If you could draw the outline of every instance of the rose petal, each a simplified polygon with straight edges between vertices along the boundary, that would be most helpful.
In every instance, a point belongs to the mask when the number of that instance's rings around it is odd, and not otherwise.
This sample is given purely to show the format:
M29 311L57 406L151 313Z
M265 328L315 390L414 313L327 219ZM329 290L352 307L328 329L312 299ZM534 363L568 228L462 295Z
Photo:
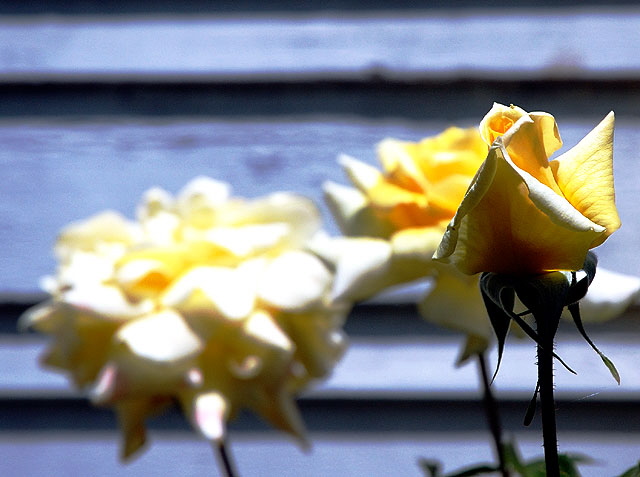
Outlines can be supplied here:
M563 194L557 184L549 164L549 157L562 143L560 139L555 120L552 116L546 113L532 113L520 118L501 138L501 142L504 146L510 159L518 169L527 173L559 195Z
M300 247L321 228L321 218L318 209L310 199L296 194L280 192L249 201L234 200L229 202L225 207L218 211L217 227L239 227L246 225L284 224L288 226L287 246L293 248Z
M379 214L372 208L366 196L357 189L340 185L331 181L323 183L323 187L325 199L343 234L350 236L356 236L389 237L395 228L394 225Z
M222 441L226 433L226 419L228 412L228 404L223 396L216 392L208 392L196 396L193 402L192 409L192 421L196 429L207 439L213 441Z
M422 316L429 321L443 327L462 332L468 335L474 335L483 339L487 345L491 341L493 333L480 292L478 281L478 276L463 275L454 268L446 265L437 267L438 273L432 289L417 306Z
M335 302L350 302L369 298L389 285L389 271L391 266L392 252L391 244L387 240L368 238L346 238L336 239L335 246L338 251L337 268L333 285L332 297Z
M344 169L352 183L361 191L366 195L368 190L377 185L384 180L382 173L374 167L345 154L343 154L338 157L338 162Z
M595 239L592 247L599 245L610 235L620 227L620 221L615 204L613 165L613 141L614 115L612 111L609 115L574 147L550 163L558 183L568 201L587 218L605 228L605 233Z
M275 322L268 313L261 311L257 311L248 318L242 326L247 335L255 339L261 343L277 348L287 352L293 351L294 345L289 338Z
M640 297L640 278L635 276L627 275L614 272L599 267L586 295L580 302L580 311L583 321L588 322L600 322L607 321L622 315L629 306L637 302Z
M379 143L377 147L378 155L382 164L386 174L402 187L417 192L429 190L429 183L417 163L417 159L407 150L412 148L413 144L407 142L389 138Z
M323 263L316 257L308 253L297 251L290 251L282 254L269 262L262 275L259 285L259 295L262 300L271 305L284 310L303 310L319 304L326 295L331 285L332 275Z
M581 268L590 245L603 229L580 214L563 197L558 195L513 164L498 139L480 170L447 230L434 258L447 263L453 263L466 273L473 274L484 271L517 274L534 274L552 270L577 270Z
M207 311L214 314L218 313L229 319L240 319L249 315L254 308L258 275L264 266L264 261L260 260L245 261L236 269L224 267L206 267L202 266L193 268L175 281L162 297L161 302L168 307L174 307L179 310L194 310Z
M126 324L118 330L115 339L128 347L131 352L140 357L148 360L160 362L174 362L183 360L193 357L202 350L203 344L200 339L186 324L180 315L170 310L166 310L136 320Z

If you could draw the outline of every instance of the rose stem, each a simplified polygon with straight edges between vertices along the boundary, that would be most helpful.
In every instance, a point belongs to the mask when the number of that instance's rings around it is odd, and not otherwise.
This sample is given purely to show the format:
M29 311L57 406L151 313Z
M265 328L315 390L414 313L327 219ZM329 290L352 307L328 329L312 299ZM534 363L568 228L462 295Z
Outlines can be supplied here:
M493 438L495 449L499 464L499 471L503 477L511 477L506 466L502 436L502 431L498 409L497 402L492 392L488 373L485 352L477 354L478 361L482 376L483 392L484 390L483 399L486 414L490 430Z
M219 440L216 445L216 449L219 460L222 464L223 474L226 477L236 477L238 474L235 472L232 460L227 450L227 447L224 440Z
M537 350L539 389L539 396L541 407L541 411L543 434L543 442L547 477L559 477L559 464L555 407L553 373L553 354L555 329L551 328L549 319L548 321L543 315L540 319L536 316L536 321L539 339Z

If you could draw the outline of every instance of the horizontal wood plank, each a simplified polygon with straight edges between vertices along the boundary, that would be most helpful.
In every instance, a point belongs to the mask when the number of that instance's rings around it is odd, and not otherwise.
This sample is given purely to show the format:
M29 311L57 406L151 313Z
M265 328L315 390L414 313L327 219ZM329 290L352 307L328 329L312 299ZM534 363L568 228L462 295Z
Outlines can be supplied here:
M221 14L289 13L348 12L379 12L383 13L442 10L449 11L464 8L478 9L478 2L473 0L397 0L392 3L382 0L326 0L322 2L301 2L297 0L272 0L267 2L259 0L220 0L213 2L206 0L157 0L153 2L133 2L126 0L112 0L108 2L97 0L23 0L19 2L0 2L0 15L38 15L45 14L70 15L168 14L172 15L212 13ZM509 9L558 8L576 7L576 3L571 0L517 0L509 3ZM599 0L584 0L579 4L583 7L608 8L615 6L636 6L635 0L613 0L606 2ZM489 0L482 3L481 7L483 11L504 10L505 2Z
M427 432L418 434L400 435L391 433L374 436L353 434L342 436L326 433L311 433L312 449L304 453L290 440L280 435L257 435L231 434L230 450L237 464L240 475L255 477L325 477L329 475L380 477L396 476L411 477L425 476L417 464L420 458L436 459L443 463L445 471L450 472L472 464L493 462L492 451L486 433ZM48 434L0 435L0 474L39 477L86 475L94 477L124 477L171 476L192 477L206 475L217 475L217 464L209 445L195 436L168 432L152 432L148 451L129 464L118 463L118 437L115 433L87 432L72 434L58 432ZM619 475L637 462L637 452L640 442L635 436L601 433L596 435L575 432L560 434L561 451L584 454L594 458L594 463L580 465L582 477L598 477ZM516 434L523 458L529 459L543 456L538 435Z
M281 81L277 78L262 81L253 77L241 82L201 79L154 78L132 81L128 78L111 81L103 77L90 81L77 77L67 78L63 81L45 81L36 77L29 81L16 79L0 83L0 117L12 119L27 117L80 120L95 117L113 117L118 120L139 117L170 119L180 116L244 120L257 117L281 119L290 116L336 116L374 119L462 121L472 116L482 117L493 101L522 105L528 109L553 111L557 115L591 117L596 112L614 110L619 114L637 117L640 106L640 90L635 80L577 80L569 78L562 80L504 80L497 76L491 80L416 80L382 78L374 74L370 77L357 79L338 79L288 78L292 81Z
M85 218L106 209L116 209L131 218L143 192L156 184L174 193L196 175L205 175L231 183L237 196L254 197L281 190L289 190L311 197L323 210L327 231L337 234L337 228L323 204L321 186L327 180L348 183L335 159L342 152L376 165L375 144L386 137L414 140L441 132L450 122L411 123L384 121L315 120L306 118L271 121L252 120L244 121L195 120L175 118L167 121L148 120L65 122L12 121L0 123L0 172L4 184L0 191L0 243L3 247L0 271L0 292L16 294L37 292L39 278L56 270L51 248L59 230L69 222ZM640 256L629 252L640 248L640 226L636 220L637 181L640 176L640 163L637 159L639 122L634 118L620 117L617 122L615 141L615 165L617 201L624 226L596 251L602 267L634 275L640 272ZM566 148L573 145L608 111L587 118L557 117ZM480 118L462 120L456 124L470 126Z
M364 399L392 398L415 399L477 399L479 386L476 365L472 362L459 368L454 367L462 338L458 336L425 336L396 338L353 338L349 350L328 381L320 384L307 395L311 398L349 398L360 397ZM556 374L557 394L559 399L582 401L635 400L640 398L640 371L636 368L640 357L640 346L637 339L640 329L635 332L622 334L603 333L592 336L599 348L613 360L622 377L622 385L617 384L597 355L578 335L577 331L559 341L556 352L579 374L573 375L559 365ZM44 338L14 337L0 341L0 398L42 397L51 398L81 396L72 390L62 374L42 369L38 364L38 358L46 347ZM531 341L512 339L507 348L495 385L499 396L525 401L531 397L536 381L535 346ZM490 357L495 364L493 352Z
M608 9L533 10L528 12L463 10L389 14L338 14L249 16L119 17L0 17L0 81L66 81L76 76L93 83L96 79L195 78L240 80L244 78L285 79L300 77L357 77L375 75L412 78L493 78L529 79L538 78L613 79L636 78L640 69L640 59L636 53L640 47L640 10L631 6Z

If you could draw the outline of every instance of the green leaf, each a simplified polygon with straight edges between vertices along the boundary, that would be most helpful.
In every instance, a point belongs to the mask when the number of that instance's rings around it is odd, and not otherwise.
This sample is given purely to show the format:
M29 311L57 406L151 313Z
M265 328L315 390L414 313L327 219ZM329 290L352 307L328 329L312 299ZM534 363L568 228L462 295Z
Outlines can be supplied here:
M583 337L592 348L600 357L618 384L620 386L620 375L612 361L600 351L586 333L581 317L578 303L572 303L568 308L578 330Z
M561 477L580 477L580 473L576 464L581 463L589 463L593 461L586 456L575 454L559 454L559 468ZM546 477L546 467L545 460L542 458L529 461L521 473L521 477Z
M638 464L632 467L619 476L617 477L640 477L640 462L639 460Z
M514 443L510 442L503 444L503 451L505 463L506 467L510 470L514 472L518 475L524 476L526 471L524 463L523 463Z
M478 475L490 474L494 474L498 469L497 467L489 465L478 465L464 470L455 472L447 475L444 477L470 477Z
M578 469L576 464L583 463L589 463L593 460L583 455L573 454L559 454L559 461L560 473L561 477L580 477L580 473Z

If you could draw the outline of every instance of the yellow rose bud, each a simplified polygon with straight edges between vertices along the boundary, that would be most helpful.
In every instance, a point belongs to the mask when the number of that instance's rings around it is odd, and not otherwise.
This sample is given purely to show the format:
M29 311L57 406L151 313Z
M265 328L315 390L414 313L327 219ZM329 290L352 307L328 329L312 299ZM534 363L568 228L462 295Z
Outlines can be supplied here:
M201 176L187 185L176 197L156 187L147 192L138 208L136 221L129 221L115 212L106 212L64 228L55 247L59 262L57 274L44 281L52 299L26 312L20 324L52 336L52 344L43 359L45 364L69 373L77 387L90 391L92 402L115 409L123 436L122 457L130 457L145 443L145 420L178 401L195 428L207 439L223 439L227 420L246 407L279 428L295 435L304 444L304 426L295 403L295 394L314 379L326 377L346 348L342 328L349 306L331 302L334 269L307 248L321 229L319 210L308 200L290 193L277 193L250 201L231 197L228 185Z
M536 274L557 270L578 270L582 267L588 250L599 245L620 226L614 199L612 160L614 117L612 112L573 148L550 162L549 157L561 144L554 117L546 113L524 113L519 109L496 105L483 120L487 139L500 132L493 143L485 160L447 229L434 258L445 263L452 263L465 273L492 272L507 274ZM515 119L514 123L503 132L502 127Z

